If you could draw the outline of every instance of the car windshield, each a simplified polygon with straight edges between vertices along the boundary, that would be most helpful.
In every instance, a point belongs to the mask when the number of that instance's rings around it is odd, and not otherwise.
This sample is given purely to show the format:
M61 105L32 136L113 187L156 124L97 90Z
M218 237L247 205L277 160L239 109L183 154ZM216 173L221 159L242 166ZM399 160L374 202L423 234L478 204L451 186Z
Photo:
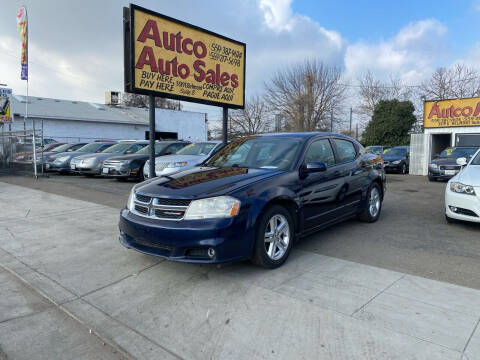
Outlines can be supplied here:
M382 148L384 147L381 146L370 146L366 148L366 149L368 153L372 153L377 154L375 153L380 153L382 152Z
M390 149L385 152L384 151L384 155L393 156L404 156L407 154L407 150L404 148L394 148Z
M155 154L157 155L161 153L169 144L161 143L156 143L155 146ZM150 154L150 145L148 145L137 152L136 154L146 154L144 155Z
M82 152L94 152L103 144L101 143L89 143L78 149L77 151Z
M101 152L104 153L118 153L122 152L127 149L135 143L131 142L126 142L128 143L119 143L112 146Z
M439 157L446 158L453 158L455 159L461 157L471 158L475 153L478 149L479 148L473 147L452 147L444 150L440 153Z
M480 165L480 151L479 151L474 159L472 160L471 165Z
M213 167L236 167L247 168L274 169L279 169L284 170L290 168L296 157L302 142L300 138L278 137L249 137L240 139L234 140L210 159L205 165Z
M194 143L188 145L177 152L177 155L196 155L200 156L204 155L208 155L213 148L215 147L216 143Z
M65 152L70 148L75 145L71 144L63 144L65 145L61 145L52 150L54 152Z

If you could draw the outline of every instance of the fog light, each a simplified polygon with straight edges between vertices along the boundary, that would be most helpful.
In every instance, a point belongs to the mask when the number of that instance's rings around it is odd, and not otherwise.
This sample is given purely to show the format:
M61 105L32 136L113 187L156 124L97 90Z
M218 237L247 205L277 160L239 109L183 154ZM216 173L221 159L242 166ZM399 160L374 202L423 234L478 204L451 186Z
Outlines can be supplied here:
M207 252L207 253L210 258L214 258L216 254L216 253L214 249L215 248L209 248Z
M456 213L458 209L456 207L452 206L450 206L450 209L451 211Z

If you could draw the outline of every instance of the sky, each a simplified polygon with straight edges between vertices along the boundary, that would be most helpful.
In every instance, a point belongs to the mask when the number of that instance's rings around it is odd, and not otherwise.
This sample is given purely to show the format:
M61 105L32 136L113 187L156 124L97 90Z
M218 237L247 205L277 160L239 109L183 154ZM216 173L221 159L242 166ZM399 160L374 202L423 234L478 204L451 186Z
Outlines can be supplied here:
M437 66L450 66L460 61L480 69L480 28L477 21L480 16L480 0L418 0L414 1L340 0L235 0L137 0L136 4L247 43L246 96L262 95L264 85L275 72L293 64L301 63L306 59L317 59L344 70L344 82L358 85L358 78L368 70L381 80L396 76L409 85L418 84L429 76ZM15 15L20 6L27 5L30 30L30 72L29 91L32 96L99 102L103 103L105 90L123 90L122 6L129 6L126 0L84 0L80 1L54 0L2 0L0 16L0 83L8 84L16 94L26 94L26 83L20 80L20 43L16 28ZM221 109L197 104L184 103L184 110L207 112L211 121L221 119ZM355 99L351 98L350 105L355 107Z

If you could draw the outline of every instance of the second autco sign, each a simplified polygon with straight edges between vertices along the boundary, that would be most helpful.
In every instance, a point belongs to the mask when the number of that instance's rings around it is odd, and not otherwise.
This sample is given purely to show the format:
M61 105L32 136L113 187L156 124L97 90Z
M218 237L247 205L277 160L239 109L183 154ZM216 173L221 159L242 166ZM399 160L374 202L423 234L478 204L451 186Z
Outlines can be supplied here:
M135 5L131 4L124 12L124 17L127 22L125 32L125 90L129 92L159 96L174 99L232 108L243 108L245 96L245 44Z

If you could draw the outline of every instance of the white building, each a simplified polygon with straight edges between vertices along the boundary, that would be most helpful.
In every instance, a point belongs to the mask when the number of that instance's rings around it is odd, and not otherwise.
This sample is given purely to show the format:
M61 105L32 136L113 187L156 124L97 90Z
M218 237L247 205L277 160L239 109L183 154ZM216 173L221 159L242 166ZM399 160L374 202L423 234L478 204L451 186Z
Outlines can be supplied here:
M89 141L99 139L119 140L124 139L147 139L149 130L149 111L145 108L136 108L119 105L107 105L85 102L36 97L30 96L28 104L28 116L26 124L26 129L32 129L32 123L34 119L36 129L43 128L44 138L53 138L59 141ZM200 141L207 140L207 121L206 114L201 113L160 109L156 109L156 139L181 139L193 141ZM24 130L24 120L26 97L19 95L13 95L11 99L13 116L14 120L11 126L11 131ZM8 131L8 124L3 128Z
M426 101L424 111L424 124L425 128L423 134L412 134L410 146L410 174L419 175L428 175L428 165L432 159L447 147L462 146L480 146L480 98L468 98L466 99L454 99L435 101Z

